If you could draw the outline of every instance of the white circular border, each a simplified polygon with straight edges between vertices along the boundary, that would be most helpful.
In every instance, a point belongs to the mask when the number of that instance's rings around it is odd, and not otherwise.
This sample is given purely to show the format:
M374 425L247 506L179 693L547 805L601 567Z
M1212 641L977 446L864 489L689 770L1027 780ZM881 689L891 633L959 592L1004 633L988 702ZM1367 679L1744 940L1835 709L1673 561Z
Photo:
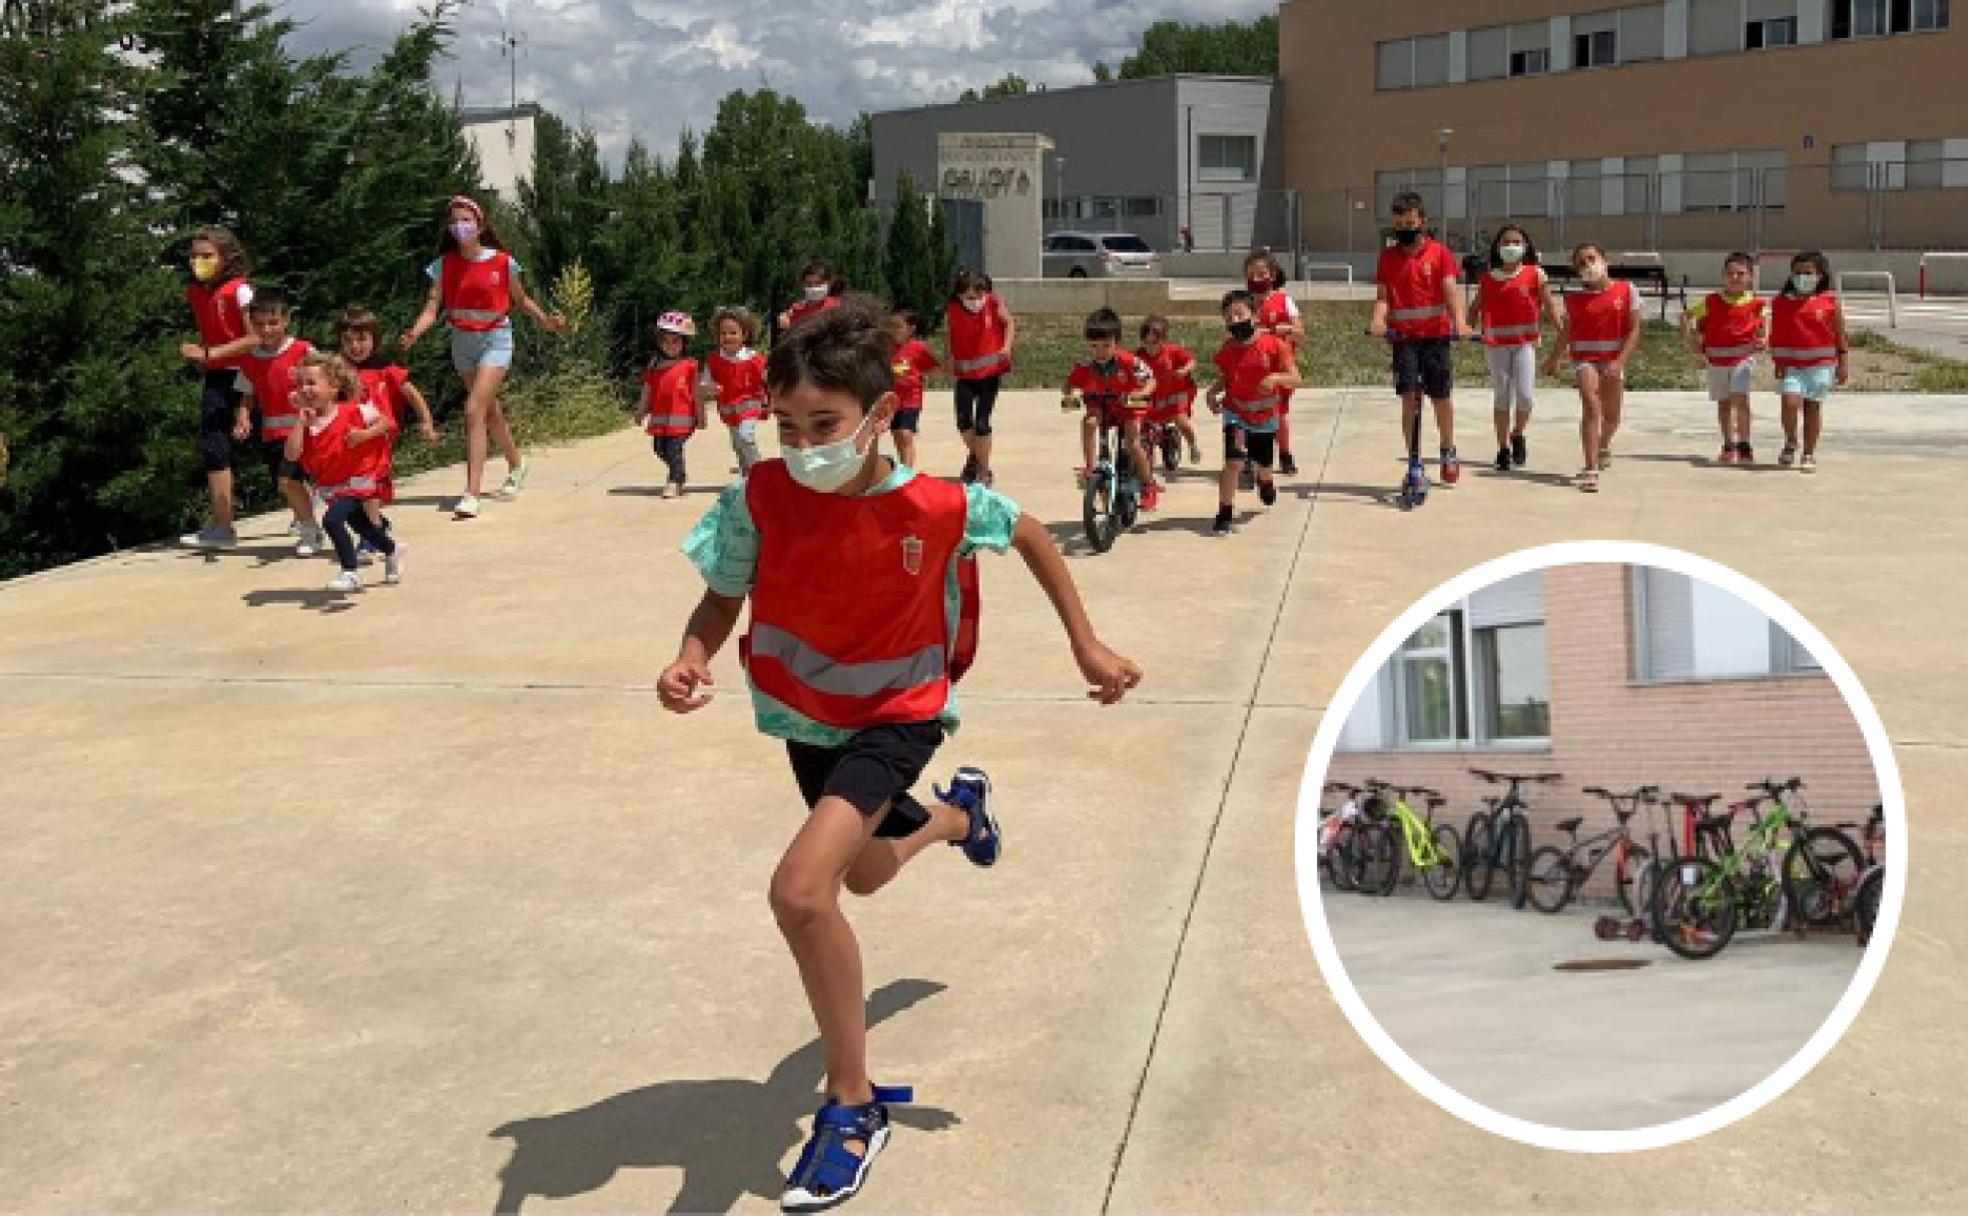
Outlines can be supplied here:
M1774 593L1728 567L1679 550L1634 542L1567 542L1531 548L1478 565L1429 592L1387 627L1350 670L1322 718L1302 777L1295 837L1296 868L1301 906L1311 946L1329 988L1351 1024L1380 1059L1414 1089L1451 1114L1499 1136L1540 1147L1577 1152L1611 1153L1667 1147L1727 1127L1782 1095L1822 1060L1853 1022L1878 979L1895 936L1903 903L1907 869L1907 834L1903 787L1883 725L1852 669L1816 628ZM1464 1096L1426 1071L1383 1030L1349 980L1323 911L1318 875L1317 831L1322 783L1347 716L1371 679L1402 642L1436 614L1483 587L1514 575L1570 564L1640 565L1664 568L1714 584L1752 604L1803 644L1839 688L1860 728L1875 767L1886 820L1886 882L1879 919L1852 982L1820 1028L1772 1074L1734 1098L1697 1115L1637 1129L1581 1130L1556 1127L1507 1115Z

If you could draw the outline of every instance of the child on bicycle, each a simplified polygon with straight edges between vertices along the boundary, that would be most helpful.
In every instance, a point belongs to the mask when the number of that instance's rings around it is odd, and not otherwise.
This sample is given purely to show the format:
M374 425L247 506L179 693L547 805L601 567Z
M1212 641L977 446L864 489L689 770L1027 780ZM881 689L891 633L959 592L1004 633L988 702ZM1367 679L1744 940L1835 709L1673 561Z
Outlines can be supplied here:
M1220 377L1206 395L1211 413L1223 416L1225 459L1219 482L1219 508L1210 533L1216 536L1230 535L1239 469L1254 465L1258 497L1266 507L1276 502L1276 490L1271 473L1280 414L1279 394L1302 384L1292 352L1282 339L1257 327L1255 301L1248 291L1240 289L1226 293L1220 305L1228 337L1213 358Z
M1142 322L1139 332L1141 345L1134 354L1147 365L1157 387L1148 415L1149 421L1173 426L1186 442L1190 463L1199 465L1201 458L1198 441L1191 419L1196 390L1193 375L1197 360L1188 349L1169 340L1171 324L1166 316L1151 315Z
M1122 432L1123 448L1139 474L1142 487L1141 509L1156 510L1161 486L1156 481L1141 438L1141 424L1157 385L1146 361L1118 348L1122 333L1122 319L1112 309L1103 307L1089 314L1082 329L1090 356L1071 369L1062 396L1062 409L1069 411L1086 406L1082 426L1083 463L1079 476L1083 484L1094 466L1097 434L1105 426L1117 426Z
M940 842L982 868L997 863L1002 843L984 772L964 767L927 808L909 792L959 718L951 684L967 662L966 637L976 638L971 554L1016 548L1058 612L1078 667L1102 705L1118 702L1141 678L1140 668L1102 644L1089 622L1067 566L1041 523L985 485L959 486L900 467L882 454L880 441L896 408L884 309L851 298L787 331L768 358L768 381L783 459L765 459L722 495L682 546L708 586L657 689L665 709L684 714L706 706L711 663L750 604L750 629L742 644L758 730L783 740L808 813L771 877L769 902L805 985L825 1055L825 1099L781 1199L785 1211L805 1212L833 1206L857 1194L890 1133L888 1102L908 1101L906 1091L874 1086L868 1073L862 954L840 902L840 888L865 897L884 887L919 853Z

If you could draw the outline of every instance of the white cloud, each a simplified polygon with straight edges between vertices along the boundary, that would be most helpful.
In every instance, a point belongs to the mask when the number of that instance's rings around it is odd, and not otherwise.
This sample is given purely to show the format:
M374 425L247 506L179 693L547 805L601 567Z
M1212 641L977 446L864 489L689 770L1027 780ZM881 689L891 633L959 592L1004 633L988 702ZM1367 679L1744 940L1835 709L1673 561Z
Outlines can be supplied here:
M707 129L724 93L766 85L799 99L814 116L844 127L858 113L950 101L966 87L980 87L1014 71L1034 83L1059 87L1088 82L1095 59L1118 64L1148 24L1163 19L1202 22L1252 18L1276 9L1275 0L860 0L817 6L801 0L724 0L714 7L696 0L470 0L457 17L452 56L439 70L447 97L458 86L467 104L504 104L510 96L509 64L501 55L503 30L523 34L518 64L519 100L536 100L560 116L594 125L606 156L617 160L633 135L668 157L682 129ZM288 40L297 53L348 50L357 69L373 63L424 0L286 0L281 12L302 25Z

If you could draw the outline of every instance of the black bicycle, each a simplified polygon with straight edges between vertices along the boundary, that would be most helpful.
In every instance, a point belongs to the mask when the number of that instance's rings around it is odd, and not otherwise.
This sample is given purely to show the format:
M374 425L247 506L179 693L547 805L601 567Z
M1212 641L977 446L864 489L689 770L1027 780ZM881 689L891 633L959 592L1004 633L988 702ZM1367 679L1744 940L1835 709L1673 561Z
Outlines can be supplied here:
M1527 899L1533 846L1523 785L1530 784L1552 784L1562 779L1562 773L1504 773L1472 768L1467 771L1485 782L1509 786L1490 810L1474 813L1465 830L1463 868L1466 886L1472 900L1486 900L1497 872L1503 871L1507 893L1513 907L1521 908Z

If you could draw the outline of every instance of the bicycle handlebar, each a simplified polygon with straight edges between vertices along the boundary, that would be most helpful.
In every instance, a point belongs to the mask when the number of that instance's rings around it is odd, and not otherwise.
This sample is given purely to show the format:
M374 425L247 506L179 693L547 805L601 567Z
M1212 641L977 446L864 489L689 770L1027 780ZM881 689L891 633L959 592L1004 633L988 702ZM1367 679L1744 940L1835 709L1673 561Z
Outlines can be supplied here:
M1648 800L1661 792L1657 785L1644 785L1624 793L1618 793L1602 786L1590 786L1582 787L1582 793L1593 795L1615 802L1626 800L1631 800L1636 802Z
M1805 786L1801 777L1792 777L1782 782L1775 782L1767 779L1746 784L1744 788L1751 791L1762 791L1772 797L1777 797L1784 793L1800 790Z
M1468 772L1490 783L1517 782L1527 782L1541 784L1548 784L1561 780L1563 775L1559 773L1505 773L1469 767Z

